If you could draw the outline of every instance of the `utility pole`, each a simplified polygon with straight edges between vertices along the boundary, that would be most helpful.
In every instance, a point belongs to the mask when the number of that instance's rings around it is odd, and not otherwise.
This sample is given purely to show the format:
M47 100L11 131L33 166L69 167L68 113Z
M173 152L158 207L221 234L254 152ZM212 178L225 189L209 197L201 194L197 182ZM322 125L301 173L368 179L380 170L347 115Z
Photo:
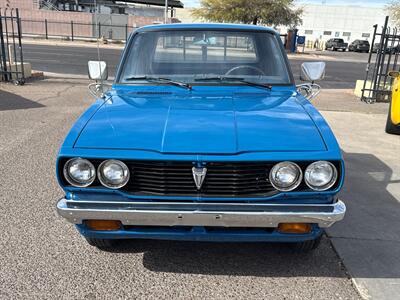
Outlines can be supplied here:
M164 23L167 24L168 22L168 0L165 0L165 6L164 19Z

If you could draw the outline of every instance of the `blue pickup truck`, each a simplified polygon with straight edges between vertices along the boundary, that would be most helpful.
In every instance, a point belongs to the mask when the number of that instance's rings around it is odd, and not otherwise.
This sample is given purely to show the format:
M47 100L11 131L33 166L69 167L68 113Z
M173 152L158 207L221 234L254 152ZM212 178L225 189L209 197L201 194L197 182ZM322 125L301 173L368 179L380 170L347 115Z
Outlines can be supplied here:
M60 149L57 161L57 178L66 195L57 202L57 212L74 225L91 245L103 249L114 247L123 239L159 239L205 241L282 242L299 251L307 251L317 248L324 229L343 219L346 208L337 195L342 186L344 178L344 164L339 146L327 123L308 99L318 93L318 86L313 82L324 77L324 64L316 62L302 64L302 77L310 82L296 86L283 45L278 34L271 28L247 25L211 24L173 24L142 27L131 34L123 53L112 88L103 92L73 126ZM95 92L105 87L100 83L107 77L106 62L89 62L89 77L97 80Z

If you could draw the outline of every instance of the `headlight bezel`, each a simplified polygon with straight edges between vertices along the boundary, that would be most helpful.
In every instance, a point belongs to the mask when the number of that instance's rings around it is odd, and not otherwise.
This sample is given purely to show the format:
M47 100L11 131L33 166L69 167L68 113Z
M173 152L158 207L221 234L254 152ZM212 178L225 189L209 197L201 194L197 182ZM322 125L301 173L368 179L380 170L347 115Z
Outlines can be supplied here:
M131 176L131 172L128 166L123 162L119 160L113 159L108 159L110 160L105 160L101 162L97 169L97 177L100 182L103 186L107 188L116 190L121 188L125 186L129 181ZM125 174L124 177L124 181L117 185L109 182L109 179L105 178L103 171L103 168L108 165L106 164L116 164L120 166L123 170Z
M72 186L81 188L90 186L96 179L97 171L96 173L96 169L93 164L93 163L86 159L79 157L73 157L75 158L71 158L66 161L63 167L63 174L66 181ZM78 180L71 175L69 169L70 165L76 161L82 161L89 165L90 169L93 171L93 175L90 179L90 180L84 182Z
M297 163L290 161L283 161L275 164L273 166L270 170L268 178L271 185L277 190L281 192L289 192L294 190L299 187L303 180L303 173L302 169ZM280 167L281 168L285 166L285 165L289 165L295 167L295 168L298 172L298 176L296 180L293 184L287 187L281 187L277 185L273 177L273 175L274 171L278 171Z
M318 160L320 161L315 161L309 164L306 168L304 172L304 181L307 186L312 190L317 192L321 192L326 191L330 189L336 184L339 177L339 172L337 168L332 162L323 160ZM325 164L329 165L332 169L332 177L328 183L322 186L315 186L311 184L307 178L311 168L318 164Z

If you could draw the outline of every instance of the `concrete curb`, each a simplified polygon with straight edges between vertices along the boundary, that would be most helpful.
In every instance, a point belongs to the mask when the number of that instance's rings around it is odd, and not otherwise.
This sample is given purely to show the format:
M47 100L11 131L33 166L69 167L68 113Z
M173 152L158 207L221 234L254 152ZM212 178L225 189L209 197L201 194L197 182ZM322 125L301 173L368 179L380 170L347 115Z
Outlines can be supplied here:
M95 42L71 41L51 40L35 39L23 38L22 43L28 45L40 45L57 46L76 47L93 48L97 48L97 43ZM107 44L99 43L99 47L105 49L117 49L119 50L124 48L125 44L118 45L116 44Z
M79 79L86 80L90 81L89 77L86 75L73 74L63 73L44 72L34 70L33 72L43 73L45 77L52 78L60 78L75 79ZM114 76L112 76L108 78L107 82L114 81Z

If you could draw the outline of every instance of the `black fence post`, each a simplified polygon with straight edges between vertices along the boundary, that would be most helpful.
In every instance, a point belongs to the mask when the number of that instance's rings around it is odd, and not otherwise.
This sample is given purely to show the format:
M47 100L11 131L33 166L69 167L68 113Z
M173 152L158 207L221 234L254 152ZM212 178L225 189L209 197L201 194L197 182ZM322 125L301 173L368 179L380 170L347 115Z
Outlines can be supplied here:
M48 22L46 18L45 21L45 39L48 39Z
M24 84L25 82L25 76L24 71L25 73L24 66L23 54L22 43L22 26L20 17L19 13L19 9L16 9L17 22L18 38L20 55L21 71L22 78L20 82L20 84Z
M2 74L3 80L8 81L7 64L6 53L7 55L6 50L4 38L3 24L3 20L1 12L1 9L0 12L0 38L1 56L1 61L2 59L1 65L3 70ZM6 15L6 11L4 11L4 15ZM4 18L5 20L7 19L5 18Z
M369 75L371 64L372 55L375 42L376 35L377 33L377 29L378 25L376 24L372 27L374 27L373 39L372 40L371 48L369 52L368 62L366 68L366 74L365 79L363 85L361 99L363 102L365 98L365 93L366 85ZM368 99L369 98L371 97L371 91L369 91Z
M74 41L74 30L73 21L71 21L71 40Z
M373 82L373 92L372 94L375 99L377 99L379 95L377 87L379 88L382 74L382 71L385 60L387 44L387 39L386 39L389 16L386 16L384 26L382 30L381 38L379 47L380 51L377 54L377 59L376 68L377 72Z
M12 64L14 64L15 68L15 74L16 82L18 82L20 78L19 77L19 73L22 73L18 71L18 61L16 48L15 35L14 21L18 22L13 14L14 8L12 8L10 12L11 27L12 37L12 53L9 53L10 57L10 68L12 71ZM12 54L14 54L13 58L11 58L12 56Z

